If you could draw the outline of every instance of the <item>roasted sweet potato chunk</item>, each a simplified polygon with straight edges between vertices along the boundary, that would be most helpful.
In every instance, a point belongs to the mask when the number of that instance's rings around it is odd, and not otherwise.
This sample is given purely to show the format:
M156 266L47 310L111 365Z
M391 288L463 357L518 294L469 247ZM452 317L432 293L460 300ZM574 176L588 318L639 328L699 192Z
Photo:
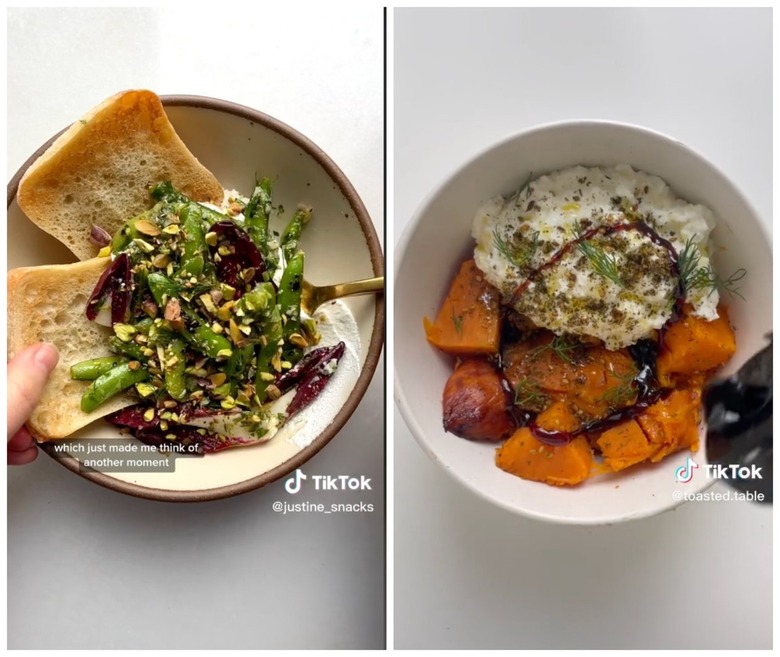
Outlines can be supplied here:
M603 432L598 438L596 442L604 458L604 463L613 471L618 471L648 459L656 449L655 445L651 444L638 422L631 419Z
M547 332L533 340L513 344L503 350L504 373L512 386L523 391L538 391L540 396L547 396L548 402L565 398L571 408L578 410L587 417L596 418L606 415L610 410L632 403L636 398L629 383L636 373L636 366L627 350L610 351L600 345L588 345L571 342Z
M691 375L695 373L709 371L726 363L734 354L736 350L735 334L730 324L726 307L721 304L718 309L719 315L718 320L706 321L688 314L670 326L664 337L664 345L657 359L657 374L662 385L670 385L675 375Z
M654 449L649 459L655 463L670 454L686 448L697 451L699 434L698 427L700 415L701 393L700 389L682 389L674 391L665 398L652 405L636 419Z
M517 430L496 452L496 463L498 467L510 473L528 480L543 482L553 485L575 485L590 477L593 462L592 452L585 436L579 436L567 444L560 446L550 446L538 441L527 426Z
M461 267L451 286L450 290L433 323L424 317L424 326L428 341L441 350L452 355L463 355L494 354L498 352L500 331L500 293L488 282L472 260L468 260Z

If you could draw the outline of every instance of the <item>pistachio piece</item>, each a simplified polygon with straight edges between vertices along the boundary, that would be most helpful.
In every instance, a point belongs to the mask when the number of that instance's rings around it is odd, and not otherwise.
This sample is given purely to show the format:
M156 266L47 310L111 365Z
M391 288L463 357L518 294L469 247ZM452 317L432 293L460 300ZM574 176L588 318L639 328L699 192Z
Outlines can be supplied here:
M226 380L226 374L222 372L218 372L208 377L211 382L212 382L214 386L221 386Z
M136 245L140 249L146 253L150 253L155 250L155 246L148 242L140 238L135 238L137 239L133 239L132 243Z
M150 384L146 382L140 382L135 385L136 390L141 397L145 398L150 396L155 393L155 388ZM153 408L148 410L152 410L153 414Z
M271 364L276 371L279 372L281 371L281 351L277 350L277 351L274 355L271 360Z
M169 254L165 253L166 254L159 254L155 256L150 260L153 266L159 269L163 269L167 267L170 262L170 258Z
M119 323L115 323L113 326L114 332L119 339L123 342L130 342L133 336L136 332L135 327L129 324Z
M228 284L222 283L220 285L220 289L222 292L225 299L229 301L233 299L235 295L236 289Z
M198 297L201 302L208 313L214 315L218 314L218 310L210 294L208 293L204 293Z
M144 413L143 417L145 421L149 422L153 420L155 413L155 409L153 408L148 408Z
M135 222L135 227L137 231L145 235L152 236L156 236L160 234L160 229L156 225L145 219L142 219Z
M238 345L242 341L243 337L238 327L233 318L230 318L229 322L229 326L230 336L234 344Z
M219 319L223 321L227 321L231 318L232 314L232 309L234 305L234 301L228 301L219 308L216 314Z

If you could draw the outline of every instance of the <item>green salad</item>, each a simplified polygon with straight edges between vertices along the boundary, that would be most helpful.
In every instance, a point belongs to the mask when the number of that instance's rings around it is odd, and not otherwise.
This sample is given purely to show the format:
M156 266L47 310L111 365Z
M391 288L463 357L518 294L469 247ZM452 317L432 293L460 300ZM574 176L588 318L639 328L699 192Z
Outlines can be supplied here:
M200 453L266 441L290 417L311 402L322 391L344 352L344 343L318 348L319 336L314 319L302 317L301 306L304 254L299 245L300 236L311 215L311 208L299 206L281 234L269 230L269 220L273 211L271 180L259 180L250 199L228 194L222 209L191 201L165 181L151 189L154 207L127 222L114 236L103 236L103 255L112 259L95 287L85 310L88 319L113 328L109 341L112 356L74 363L70 372L74 379L90 381L81 398L82 411L90 412L123 391L137 398L138 403L107 416L108 420L133 432L142 441L160 446L173 445ZM220 433L210 430L208 418L220 417ZM286 405L274 403L294 388Z

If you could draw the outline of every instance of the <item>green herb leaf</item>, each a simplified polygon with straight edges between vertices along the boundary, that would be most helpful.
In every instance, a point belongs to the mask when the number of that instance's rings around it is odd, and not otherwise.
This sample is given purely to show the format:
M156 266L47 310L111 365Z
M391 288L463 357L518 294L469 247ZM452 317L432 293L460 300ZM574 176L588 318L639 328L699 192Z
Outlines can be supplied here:
M547 350L553 351L560 359L569 364L574 364L575 360L574 355L581 345L578 341L571 339L565 335L557 335L550 343L537 347L531 354L540 354Z
M619 383L605 391L598 399L607 402L612 410L618 410L633 401L637 393L634 383L636 373L627 373L619 378Z
M524 183L516 194L515 197L515 207L518 207L520 204L521 198L527 199L530 195L532 191L530 184L533 179L534 173L535 172L531 171L528 176Z
M744 300L737 283L747 275L747 269L739 268L726 279L719 278L710 265L700 265L701 253L692 237L687 240L684 248L678 255L678 262L681 284L686 295L696 290L706 290L709 297L715 289L720 287L733 296L738 296Z
M452 314L452 320L456 331L458 335L462 335L463 323L463 315L456 316L453 309Z
M513 247L502 237L497 226L493 231L493 242L494 248L512 264L519 269L522 269L530 260L539 245L539 231L533 231L529 240L524 240L518 245Z
M586 240L578 243L578 249L589 261L592 267L599 275L610 280L620 287L624 286L619 274L617 260L615 256L609 254L602 248Z
M515 388L514 395L514 404L521 408L528 408L539 407L540 404L543 404L546 398L540 389L536 385L525 380L520 380Z

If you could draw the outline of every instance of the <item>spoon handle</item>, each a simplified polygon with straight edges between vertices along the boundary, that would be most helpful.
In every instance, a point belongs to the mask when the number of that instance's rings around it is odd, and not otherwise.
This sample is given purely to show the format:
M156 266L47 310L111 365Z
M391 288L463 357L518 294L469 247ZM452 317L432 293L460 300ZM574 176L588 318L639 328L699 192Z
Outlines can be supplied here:
M384 290L384 277L373 278L325 286L319 288L323 301L350 296L361 295L373 293Z

